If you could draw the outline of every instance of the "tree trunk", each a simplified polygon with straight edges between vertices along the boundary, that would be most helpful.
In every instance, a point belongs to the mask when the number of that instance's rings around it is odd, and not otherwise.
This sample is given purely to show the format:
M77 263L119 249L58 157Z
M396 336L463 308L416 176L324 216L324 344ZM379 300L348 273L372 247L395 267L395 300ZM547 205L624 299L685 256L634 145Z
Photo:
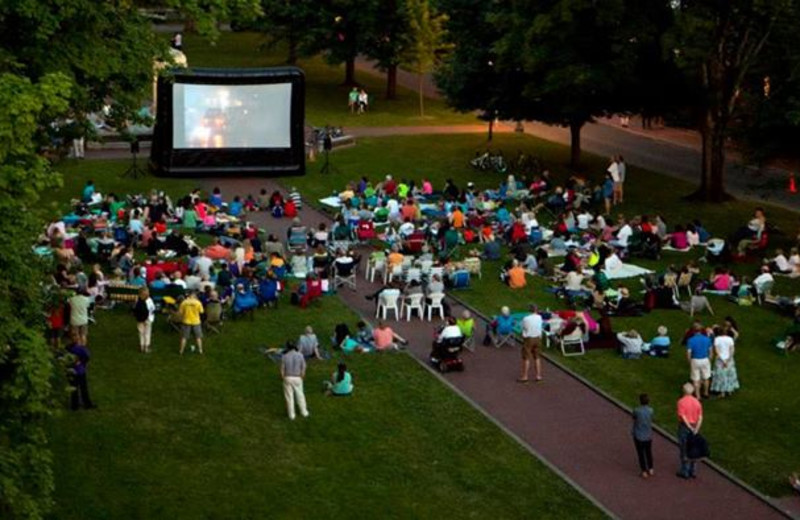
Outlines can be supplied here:
M396 63L388 66L387 71L386 98L388 100L392 100L396 99L397 83L397 67Z
M488 134L487 141L490 142L493 140L493 136L494 124L495 119L493 117L489 120L488 129Z
M418 76L418 83L419 99L420 113L420 117L424 117L424 106L423 83L423 74L419 73Z
M581 157L581 132L584 122L573 122L569 124L570 134L570 142L571 146L570 151L570 164L571 168L576 168L579 166Z
M288 39L288 46L287 65L296 65L298 58L298 43L297 38L292 35Z
M345 79L343 84L349 86L356 86L355 73L355 57L347 58L345 65L346 65L345 74Z
M730 198L725 190L725 126L717 120L711 110L708 110L701 126L702 148L701 177L699 189L689 198L710 202L722 202Z

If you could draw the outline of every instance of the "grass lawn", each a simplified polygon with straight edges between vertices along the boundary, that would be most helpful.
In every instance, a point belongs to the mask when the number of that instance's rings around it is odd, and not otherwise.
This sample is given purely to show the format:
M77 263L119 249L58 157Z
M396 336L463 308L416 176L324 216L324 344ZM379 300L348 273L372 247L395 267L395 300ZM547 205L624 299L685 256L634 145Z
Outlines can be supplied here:
M761 490L772 495L786 494L785 475L800 468L800 452L795 447L793 424L800 422L800 398L796 390L800 384L800 355L783 357L770 344L788 325L790 320L769 307L739 307L712 295L711 301L719 317L706 319L709 325L729 314L739 322L742 334L737 347L737 364L743 389L731 399L706 403L706 431L712 444L714 459ZM374 180L387 173L418 180L427 176L440 188L448 176L462 185L471 179L481 188L497 185L503 178L498 174L477 173L467 165L475 150L485 149L485 137L476 135L424 136L361 139L355 148L338 151L331 155L340 173L321 177L318 164L309 167L309 175L284 181L297 186L311 200L341 189L347 181L366 175ZM584 357L561 360L571 368L630 406L641 391L651 394L659 423L671 431L675 426L673 407L681 383L688 377L688 367L680 348L669 360L624 361L612 352L592 352ZM747 221L755 204L735 201L719 205L699 205L680 198L693 190L688 183L630 166L629 181L626 185L626 204L619 210L629 215L663 213L668 223L685 222L698 217L717 236L725 236ZM488 314L496 314L502 304L522 311L529 300L556 310L564 304L545 291L545 284L538 278L526 290L513 292L498 281L499 264L486 265L483 279L458 295ZM566 147L527 136L502 134L495 137L494 146L503 149L509 157L521 148L543 159L558 179L568 176ZM690 323L688 315L678 311L658 311L643 318L614 319L615 330L637 329L648 340L660 324L669 327L674 342ZM785 233L775 237L774 245L789 245L798 227L798 214L767 206L769 219ZM670 262L679 265L702 254L665 253L660 262L635 261L654 270L663 270ZM598 178L605 168L605 159L585 154L588 177ZM777 294L800 295L800 281L779 278L776 284ZM740 264L733 267L734 271L754 275L757 264ZM636 279L624 281L636 293L641 287Z
M98 324L90 330L90 386L99 411L60 414L51 424L51 442L55 459L57 518L296 518L369 517L390 518L476 517L519 518L534 510L543 518L600 518L604 514L405 354L352 356L347 361L356 383L356 395L346 399L326 398L320 384L335 370L335 360L310 364L306 389L312 419L287 421L277 365L260 354L259 347L280 345L312 322L324 345L336 322L355 322L356 316L335 297L327 297L307 311L300 312L284 300L277 309L259 311L255 319L226 323L222 334L206 338L206 356L177 354L178 336L160 315L154 328L153 355L140 355L133 317L126 308L98 312ZM56 168L64 174L64 188L44 195L45 208L63 207L91 177L101 191L122 193L160 189L178 197L194 186L192 181L147 177L134 181L118 178L128 161L65 161Z
M323 126L327 124L346 127L363 126L397 126L475 124L479 122L473 114L460 114L447 108L442 100L425 99L425 117L419 116L418 95L415 91L398 86L397 99L388 101L384 97L386 79L357 70L356 79L370 94L370 108L366 114L350 114L347 107L347 96L350 88L341 84L344 79L344 65L334 66L327 64L320 56L301 60L296 64L306 72L306 119L308 124ZM263 48L265 37L259 33L226 32L222 34L214 47L198 36L188 35L184 38L184 51L191 67L221 67L232 68L278 66L286 65L286 54L280 46L273 49Z
M177 353L178 335L167 327L164 317L157 318L151 356L139 354L133 317L125 310L99 312L98 324L89 331L93 358L90 368L90 386L98 411L64 412L52 423L51 442L55 455L57 518L332 518L336 517L425 518L452 516L459 518L520 518L534 510L546 518L598 518L603 514L405 354L352 356L347 361L357 386L353 398L326 398L320 384L335 368L335 360L310 363L306 384L311 419L289 422L286 415L277 365L257 351L263 345L275 346L298 335L305 325L313 321L322 341L337 322L355 320L350 311L335 297L327 297L312 309L301 313L284 301L277 310L259 311L254 321L228 322L220 335L207 337L205 356Z

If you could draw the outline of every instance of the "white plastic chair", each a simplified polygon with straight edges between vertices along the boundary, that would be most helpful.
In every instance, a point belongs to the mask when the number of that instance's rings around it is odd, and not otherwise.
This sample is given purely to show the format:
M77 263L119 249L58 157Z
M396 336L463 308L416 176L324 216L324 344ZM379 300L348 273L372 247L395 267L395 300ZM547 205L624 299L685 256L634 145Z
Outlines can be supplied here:
M753 286L759 305L762 305L764 301L770 297L773 289L774 283L773 281L768 281L761 284L755 285Z
M576 327L574 331L567 335L560 337L560 344L562 353L564 357L581 355L585 354L585 350L583 338L583 332L580 327ZM577 347L577 350L568 351L568 347Z
M386 262L385 257L377 257L375 258L370 258L367 268L365 272L365 279L369 279L370 282L374 282L375 280L376 273L380 272L384 281L387 276L387 266Z
M388 282L390 283L396 279L402 279L403 273L403 267L399 265L396 265L389 270L388 275Z
M407 284L415 281L421 284L422 282L422 272L420 268L409 268L405 275L405 280Z
M401 311L401 315L405 312L407 321L410 321L412 313L416 310L420 319L422 319L424 314L424 296L421 292L416 294L412 294L405 297L402 303Z
M376 311L376 318L380 315L383 320L387 320L387 311L393 309L396 321L400 319L400 312L399 305L400 293L387 293L384 291L379 295L378 304Z
M443 301L445 297L445 293L433 293L428 296L429 302L426 304L427 318L428 322L432 321L433 311L437 311L441 319L444 319L444 310Z
M430 271L433 266L433 261L431 260L421 260L423 261L418 261L418 265L421 271L424 276L428 276L430 273Z
M438 276L440 280L444 280L444 268L439 266L437 267L431 267L430 272L429 270L428 277L429 279L433 279L434 276Z

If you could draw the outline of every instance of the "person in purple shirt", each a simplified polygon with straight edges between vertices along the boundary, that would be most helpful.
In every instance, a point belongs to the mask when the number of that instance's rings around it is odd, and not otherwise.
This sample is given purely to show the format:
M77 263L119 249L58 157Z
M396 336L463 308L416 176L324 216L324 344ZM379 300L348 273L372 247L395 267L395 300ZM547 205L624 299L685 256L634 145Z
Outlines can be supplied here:
M92 409L96 407L91 400L89 393L87 374L87 368L90 358L90 353L87 347L73 341L71 345L67 347L67 351L74 356L75 360L71 368L69 378L70 384L73 388L71 396L71 406L72 410L79 410L81 402L84 409Z

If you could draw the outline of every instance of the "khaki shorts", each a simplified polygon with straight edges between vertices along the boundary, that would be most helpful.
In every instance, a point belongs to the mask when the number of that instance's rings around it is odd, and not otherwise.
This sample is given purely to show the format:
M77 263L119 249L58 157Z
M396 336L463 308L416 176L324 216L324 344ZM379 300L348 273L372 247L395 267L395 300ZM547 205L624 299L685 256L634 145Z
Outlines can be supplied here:
M71 332L80 336L87 336L88 332L88 325L71 325L70 328Z
M690 377L691 381L704 381L710 379L711 375L711 366L710 361L707 357L706 359L692 359L690 362Z
M541 344L541 340L540 336L535 338L524 338L521 353L522 359L526 360L535 359L539 357L539 349Z
M203 338L202 325L188 325L184 324L182 327L182 338L189 339L193 333L196 338Z

